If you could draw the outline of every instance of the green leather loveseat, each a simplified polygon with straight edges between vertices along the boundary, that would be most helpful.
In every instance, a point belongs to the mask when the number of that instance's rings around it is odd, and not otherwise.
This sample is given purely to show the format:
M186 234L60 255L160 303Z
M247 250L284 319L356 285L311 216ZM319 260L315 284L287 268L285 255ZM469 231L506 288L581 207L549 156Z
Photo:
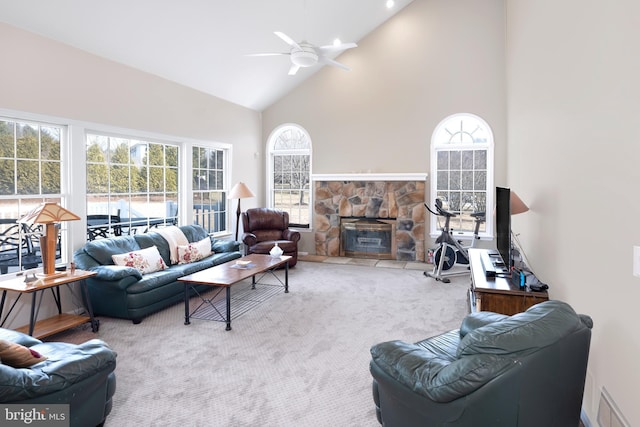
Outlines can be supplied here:
M80 344L73 344L61 342L44 342L25 334L0 327L0 339L3 343L2 360L0 364L0 406L4 407L1 419L6 421L8 404L14 405L27 411L33 408L45 409L46 405L59 404L68 405L68 425L72 427L92 427L102 425L112 408L114 394L116 390L116 353L105 343L98 339L93 339ZM37 352L38 358L47 360L25 362L24 352ZM28 425L32 423L14 421L6 423L13 425ZM18 364L10 359L20 359L25 363ZM44 425L40 421L31 425ZM9 358L7 353L14 353Z
M77 268L96 272L97 276L87 279L88 290L94 314L129 319L136 323L140 323L143 317L184 300L184 284L176 280L180 277L242 257L238 242L210 238L213 254L199 261L183 264L171 263L171 252L169 244L161 234L156 232L147 233L96 240L88 242L74 253L74 258ZM147 248L156 246L167 268L163 270L142 275L137 268L115 265L112 256ZM198 225L179 226L189 243L197 242L208 237L206 230ZM198 291L208 289L205 285L195 286Z

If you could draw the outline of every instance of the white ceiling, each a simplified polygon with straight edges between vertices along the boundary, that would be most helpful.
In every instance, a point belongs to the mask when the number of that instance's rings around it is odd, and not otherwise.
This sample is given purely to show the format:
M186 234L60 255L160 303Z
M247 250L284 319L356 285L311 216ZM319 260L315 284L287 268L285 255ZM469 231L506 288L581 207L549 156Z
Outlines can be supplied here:
M289 56L253 57L245 55L266 52L288 52L289 47L273 33L280 30L296 41L306 40L316 45L329 45L338 37L344 42L357 42L413 0L395 0L395 7L387 9L385 0L112 0L105 1L92 0L0 0L0 21L16 26L109 59L164 78L249 108L260 111L273 103L320 69L320 66L300 69L295 77L287 75L290 65Z

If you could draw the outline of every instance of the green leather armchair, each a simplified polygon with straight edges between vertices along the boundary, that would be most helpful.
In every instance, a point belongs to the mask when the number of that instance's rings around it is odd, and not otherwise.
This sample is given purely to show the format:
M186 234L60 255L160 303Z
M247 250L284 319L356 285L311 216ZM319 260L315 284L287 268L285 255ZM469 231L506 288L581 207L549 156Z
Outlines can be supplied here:
M380 343L371 348L370 371L373 377L373 395L379 423L387 427L477 426L506 427L562 427L579 425L590 343L592 321L589 316L579 315L566 303L559 301L547 301L531 307L525 312L510 316L487 312L472 313L464 319L460 328L413 344L400 341Z
M93 339L79 345L60 342L43 342L25 334L0 327L0 339L23 345L48 358L27 368L15 368L0 362L0 403L28 405L45 404L69 404L69 425L73 427L90 427L102 425L112 408L112 398L115 392L116 380L114 371L116 366L116 354L101 340Z

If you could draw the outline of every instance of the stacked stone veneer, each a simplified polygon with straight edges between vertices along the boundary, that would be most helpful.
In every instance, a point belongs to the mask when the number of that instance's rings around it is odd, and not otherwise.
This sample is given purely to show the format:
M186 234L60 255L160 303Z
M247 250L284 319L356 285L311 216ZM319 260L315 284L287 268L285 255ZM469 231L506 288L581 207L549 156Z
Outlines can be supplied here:
M425 261L425 210L424 205L425 181L316 181L314 188L314 223L316 255L339 256L340 250L340 217L396 219L396 231L395 235L397 251L394 259L406 261Z

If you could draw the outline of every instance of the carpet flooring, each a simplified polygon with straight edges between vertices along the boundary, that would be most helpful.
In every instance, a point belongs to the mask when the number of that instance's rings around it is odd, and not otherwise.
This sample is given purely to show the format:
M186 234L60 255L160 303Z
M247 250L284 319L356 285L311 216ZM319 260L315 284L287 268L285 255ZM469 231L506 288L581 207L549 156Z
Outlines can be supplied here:
M422 269L377 267L319 262L299 261L289 274L290 293L272 293L231 322L233 330L226 332L224 322L195 319L185 326L183 304L178 304L147 317L137 326L126 320L100 317L100 330L94 334L86 326L53 336L50 340L79 342L96 337L107 342L118 354L116 373L117 385L113 408L105 426L278 426L378 427L371 392L371 377L369 371L370 347L379 342L397 339L413 342L458 327L468 311L467 292L469 276L454 277L449 285L425 277ZM234 296L247 291L248 280L231 288Z

